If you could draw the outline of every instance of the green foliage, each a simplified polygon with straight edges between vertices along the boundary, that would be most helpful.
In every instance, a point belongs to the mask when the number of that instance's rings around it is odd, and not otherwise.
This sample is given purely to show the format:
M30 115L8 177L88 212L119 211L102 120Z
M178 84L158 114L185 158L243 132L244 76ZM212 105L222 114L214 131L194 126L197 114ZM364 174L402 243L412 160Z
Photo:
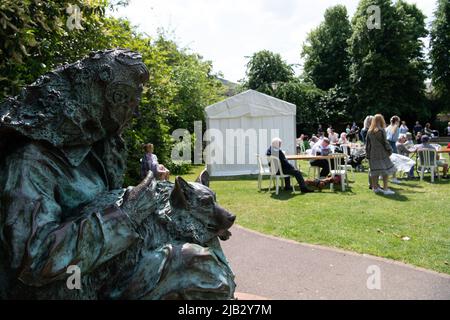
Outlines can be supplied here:
M407 117L413 113L415 117L419 116L426 117L430 116L424 102L424 81L426 77L426 66L422 51L423 45L419 38L427 36L423 15L416 6L399 1L394 5L391 0L362 0L352 21L353 29L353 34L350 39L351 69L351 83L356 101L352 113L358 118L362 118L367 114L381 113L387 116L397 114ZM367 24L369 17L366 9L371 5L376 5L380 7L381 17L381 29L368 29Z
M182 48L162 34L155 40L138 33L128 20L105 17L106 9L128 4L127 1L88 0L84 1L50 1L26 0L21 2L8 0L0 2L0 72L1 98L16 94L23 85L30 83L43 73L62 63L75 61L92 51L117 47L127 48L140 52L150 72L149 85L145 88L139 110L139 116L134 119L124 135L129 151L128 167L125 179L127 185L139 183L140 177L140 159L143 155L142 144L150 142L154 144L157 156L174 174L186 172L188 168L187 164L172 163L170 158L173 142L171 132L179 127L192 131L194 120L204 121L204 107L223 98L226 89L212 72L212 64L201 57ZM69 3L80 7L82 14L81 24L84 30L69 30L66 26L67 15L66 10Z
M288 82L294 79L294 73L292 67L283 60L279 54L271 52L267 50L263 50L256 53L251 57L247 65L246 78L244 85L245 88L259 91L268 94L273 94L274 90L273 87L280 83Z
M115 43L113 39L108 35L111 20L105 19L105 12L108 7L124 4L120 2L114 4L104 0L89 1L55 0L46 1L38 0L25 0L21 1L5 0L0 3L0 57L0 98L17 94L21 87L37 78L41 74L65 62L69 62L84 55L93 50L103 48L105 44ZM85 30L69 30L66 25L69 15L66 11L69 4L78 5L82 13L81 25Z
M322 109L320 109L320 102L324 94L324 92L313 85L305 83L296 80L281 84L277 87L274 96L285 101L293 103L297 106L296 120L297 124L301 127L303 132L313 131L315 124L322 122L324 119L325 115Z
M327 90L336 86L342 86L347 85L349 76L349 58L347 41L350 37L352 32L351 27L345 6L341 5L328 8L325 13L325 20L317 28L310 32L303 48L302 56L305 60L304 67L305 78L309 79L319 88L323 90Z
M341 124L353 122L354 120L350 111L352 105L350 87L344 87L336 86L326 91L319 103L319 108L323 113L322 119L319 123Z
M450 1L446 0L438 0L437 4L437 8L435 12L435 18L432 25L431 34L431 50L430 55L432 63L432 81L436 95L440 101L441 107L444 111L450 111Z

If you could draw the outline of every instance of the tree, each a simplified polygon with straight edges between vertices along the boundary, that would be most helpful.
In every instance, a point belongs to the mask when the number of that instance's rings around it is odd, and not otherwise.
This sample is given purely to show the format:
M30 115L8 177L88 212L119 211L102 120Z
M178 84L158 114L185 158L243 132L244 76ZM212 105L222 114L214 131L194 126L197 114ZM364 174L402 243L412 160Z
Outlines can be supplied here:
M285 101L295 104L297 107L296 118L296 122L303 132L311 132L315 130L315 125L318 123L325 122L326 116L326 111L320 108L321 104L320 103L324 95L324 92L316 87L312 84L301 82L297 79L279 85L276 89L274 96Z
M450 1L446 0L438 0L437 4L437 8L434 14L435 18L432 24L431 35L431 50L430 54L432 65L432 82L436 96L437 96L444 110L450 111Z
M15 95L24 84L32 82L38 76L60 64L71 61L76 57L82 56L93 50L97 49L103 44L105 39L113 40L107 34L110 26L106 23L105 12L108 8L114 8L118 5L126 5L124 1L90 1L52 0L48 1L36 0L26 0L20 1L6 0L0 2L0 62L0 98L10 95ZM85 30L70 29L65 25L69 16L66 11L69 5L77 5L82 13L81 25Z
M323 90L327 90L336 86L347 86L349 77L349 63L350 61L347 40L351 37L352 33L351 27L345 6L341 5L337 5L326 10L325 15L325 20L315 29L309 33L301 55L305 59L304 68L305 78L309 79L319 88Z
M271 52L267 50L256 52L251 58L247 65L246 78L244 85L245 88L255 90L269 94L273 94L275 86L280 83L288 82L293 80L294 74L292 67L285 62L279 54Z
M427 113L423 99L424 93L425 65L422 52L423 46L420 38L426 35L423 15L415 5L409 5L400 0L395 6L391 0L361 0L356 13L352 21L353 33L350 40L351 68L351 83L356 102L352 113L358 118L362 118L367 114L382 113L386 116L397 114L405 117L414 113L423 115ZM372 13L367 11L371 5L379 6L381 21L379 28L369 28L368 22Z

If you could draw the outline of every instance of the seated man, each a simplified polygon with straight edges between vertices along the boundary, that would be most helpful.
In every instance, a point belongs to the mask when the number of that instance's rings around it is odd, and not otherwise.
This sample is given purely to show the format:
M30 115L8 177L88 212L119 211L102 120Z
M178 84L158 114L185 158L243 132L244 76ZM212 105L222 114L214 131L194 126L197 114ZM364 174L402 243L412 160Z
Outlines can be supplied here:
M169 180L170 171L163 165L158 163L158 159L154 153L154 148L153 144L149 143L144 145L144 150L145 154L141 160L141 179L146 178L148 171L152 171L154 176L158 180Z
M286 158L284 153L281 149L281 144L282 142L280 138L274 138L272 141L271 147L268 148L266 155L269 156L275 156L279 158L282 170L284 174L294 176L299 184L301 192L306 193L313 192L312 190L308 189L300 171L296 169L290 164ZM293 191L290 183L290 179L288 176L285 180L285 191Z
M312 155L321 155L326 156L332 153L332 151L330 147L330 140L326 138L324 138L320 144L316 144L312 150ZM330 172L329 161L325 159L319 159L317 160L312 160L310 163L311 166L316 166L321 168L320 177L327 177Z
M436 149L429 143L430 139L431 138L427 135L423 135L422 138L422 144L418 145L416 149L419 150L427 149L436 151ZM443 167L443 177L444 179L448 179L449 178L447 174L448 172L448 165L445 161L440 159L439 154L436 155L437 159L437 163L438 167Z

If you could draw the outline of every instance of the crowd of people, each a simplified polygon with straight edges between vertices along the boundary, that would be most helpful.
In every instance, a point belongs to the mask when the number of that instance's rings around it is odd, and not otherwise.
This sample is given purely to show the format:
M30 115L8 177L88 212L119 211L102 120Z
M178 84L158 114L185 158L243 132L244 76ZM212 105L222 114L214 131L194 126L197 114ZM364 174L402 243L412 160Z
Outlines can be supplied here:
M392 183L400 183L396 176L398 170L391 159L391 154L397 154L408 158L419 150L427 149L436 151L437 146L430 143L431 139L439 136L439 132L432 129L429 122L423 128L418 120L410 131L405 121L401 121L400 117L396 116L391 117L388 126L380 113L374 116L367 116L364 121L362 130L354 122L351 126L347 125L345 130L339 135L330 124L325 131L320 124L316 133L309 138L306 134L302 134L297 140L299 150L307 150L313 155L327 155L335 152L339 146L348 145L354 142L358 142L364 145L365 156L369 163L369 187L374 192L392 196L395 192L389 188L389 176ZM328 176L330 172L330 162L324 159L310 160L310 166L316 166L320 168L320 175L322 179ZM448 179L448 164L437 155L437 165L443 169L443 178ZM411 166L407 175L406 179L417 179L414 174L415 167ZM450 121L445 133L450 136ZM381 177L383 185L378 184Z
M432 130L429 122L423 128L418 120L411 131L406 123L397 116L393 116L387 126L384 117L380 114L373 116L367 116L364 121L362 130L354 122L352 126L348 125L344 131L338 134L331 125L325 131L320 124L317 130L317 134L310 138L303 133L296 141L300 150L308 150L310 154L326 156L336 152L342 146L347 146L354 142L358 142L364 145L365 157L369 163L369 188L374 192L392 196L395 192L389 188L389 177L392 176L391 183L398 183L397 175L397 168L391 160L392 153L407 157L419 150L427 149L436 151L436 146L430 143L431 138L437 137L439 134L436 130ZM301 172L289 162L281 148L282 142L280 138L274 138L265 155L278 157L284 174L295 177L303 194L313 192L306 184ZM145 178L150 171L157 180L168 180L171 172L163 165L159 163L154 151L153 143L143 144L144 154L141 160L141 177ZM330 162L325 159L315 159L310 161L310 165L320 168L320 179L326 179L330 173ZM443 168L443 178L449 179L448 164L437 156L437 165ZM416 179L414 172L414 165L407 173L407 179ZM288 176L285 180L285 189L291 191L292 187ZM447 128L447 133L450 137L450 121ZM383 187L379 183L380 177L383 182Z

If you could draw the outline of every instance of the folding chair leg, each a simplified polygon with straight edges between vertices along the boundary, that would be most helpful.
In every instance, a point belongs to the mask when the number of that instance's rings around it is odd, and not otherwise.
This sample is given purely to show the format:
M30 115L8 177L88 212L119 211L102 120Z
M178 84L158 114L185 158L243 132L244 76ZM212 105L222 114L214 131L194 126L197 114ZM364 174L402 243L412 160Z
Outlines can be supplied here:
M279 177L276 177L276 195L280 194L279 193Z
M259 175L258 180L258 187L259 191L261 191L262 181L262 175Z
M344 175L342 176L341 177L341 189L344 193L345 191L345 182L346 176Z
M431 168L431 183L434 183L434 176L435 172L434 168Z
M420 174L420 182L423 182L424 174L424 169L422 166Z
M270 176L269 183L269 188L268 189L270 193L271 190L272 182L273 178L274 177Z

